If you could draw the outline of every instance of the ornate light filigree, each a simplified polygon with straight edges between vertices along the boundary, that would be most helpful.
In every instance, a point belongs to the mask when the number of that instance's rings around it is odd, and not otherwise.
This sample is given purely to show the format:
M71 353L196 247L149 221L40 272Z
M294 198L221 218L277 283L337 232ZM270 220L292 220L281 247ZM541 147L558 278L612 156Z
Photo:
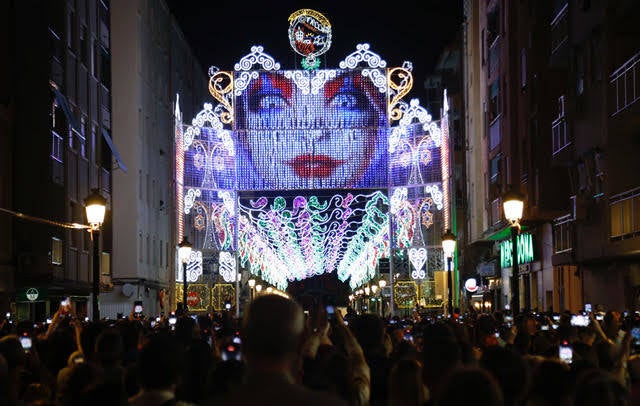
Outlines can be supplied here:
M234 81L232 72L210 70L211 75L209 82L209 91L214 98L220 102L220 105L215 107L219 114L220 119L224 124L229 124L233 122L233 114L234 110L233 105L235 99L233 96Z
M195 202L196 198L197 198L201 196L201 190L199 189L188 189L188 190L184 197L184 212L185 214L189 214L191 209L193 206Z
M234 71L248 71L252 69L255 64L260 65L263 70L280 70L280 64L274 60L274 58L267 54L263 52L264 48L258 45L251 46L251 52L242 58L239 62L234 65Z
M430 194L438 210L442 210L443 206L443 194L441 190L440 189L439 184L435 183L433 184L427 185L424 190L426 194Z
M225 282L235 282L237 275L236 266L236 262L235 258L231 252L225 251L221 251L219 254L219 272Z
M427 260L427 249L424 247L413 247L408 250L409 259L413 267L413 271L411 273L412 279L424 279L426 275L426 271L422 268Z
M405 62L402 67L393 68L388 70L387 75L387 81L389 89L388 94L388 116L390 122L399 120L403 114L402 110L398 105L403 97L411 90L413 83L413 78L411 72L412 66L409 62Z
M365 62L370 68L385 68L388 64L379 55L371 51L369 43L365 43L356 45L356 51L348 55L344 60L339 63L339 67L342 69L355 69L361 62Z
M189 259L187 263L187 282L196 282L203 273L203 258L202 251L192 250ZM176 269L176 282L183 282L183 270L181 266Z
M378 88L381 93L385 93L387 90L387 79L385 75L382 70L378 69L362 69L362 75L370 78L374 85Z

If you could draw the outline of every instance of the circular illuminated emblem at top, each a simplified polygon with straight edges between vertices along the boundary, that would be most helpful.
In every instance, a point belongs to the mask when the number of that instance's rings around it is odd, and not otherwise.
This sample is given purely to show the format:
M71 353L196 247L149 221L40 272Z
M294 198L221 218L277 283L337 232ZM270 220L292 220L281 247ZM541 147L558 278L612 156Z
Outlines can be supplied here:
M477 291L478 289L477 282L475 278L470 278L465 281L465 287L468 292L473 293Z
M308 9L301 9L291 14L288 19L290 24L288 31L290 44L295 52L305 57L302 64L305 69L316 69L319 65L318 56L324 53L330 48L331 42L331 26L327 18L322 14L314 10Z
M39 291L35 288L30 288L26 290L26 296L29 301L34 301L38 299L39 295Z

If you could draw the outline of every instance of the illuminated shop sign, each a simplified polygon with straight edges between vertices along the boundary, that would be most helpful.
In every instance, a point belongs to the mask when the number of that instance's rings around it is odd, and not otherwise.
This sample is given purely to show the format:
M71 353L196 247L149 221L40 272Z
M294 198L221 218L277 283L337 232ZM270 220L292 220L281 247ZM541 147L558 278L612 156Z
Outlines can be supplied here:
M534 261L533 239L531 234L527 233L517 235L517 244L518 264L530 263ZM500 243L500 248L501 268L512 267L512 241L510 240L505 240Z

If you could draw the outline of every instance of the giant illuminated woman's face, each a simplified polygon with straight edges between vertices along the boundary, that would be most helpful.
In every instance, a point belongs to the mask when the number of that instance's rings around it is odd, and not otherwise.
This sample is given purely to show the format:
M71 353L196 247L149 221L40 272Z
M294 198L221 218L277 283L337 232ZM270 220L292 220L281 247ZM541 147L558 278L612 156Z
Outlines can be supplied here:
M380 138L384 131L384 96L377 93L377 89L359 73L349 73L331 78L314 91L297 86L295 81L280 74L264 73L254 79L241 99L243 115L240 119L236 131L257 174L239 167L241 182L254 188L285 189L308 188L338 188L354 186L361 183L366 171L381 153ZM318 72L313 70L311 83L313 88L313 75Z

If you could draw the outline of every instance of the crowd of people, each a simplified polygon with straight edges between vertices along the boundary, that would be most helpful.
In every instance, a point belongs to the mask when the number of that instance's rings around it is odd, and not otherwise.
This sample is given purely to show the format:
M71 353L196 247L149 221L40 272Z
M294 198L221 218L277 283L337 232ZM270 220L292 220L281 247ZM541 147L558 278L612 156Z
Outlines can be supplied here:
M500 312L433 317L416 313L411 317L383 318L374 314L341 313L320 305L305 312L294 300L276 295L261 295L250 303L241 322L226 314L192 316L186 312L173 318L145 318L133 313L125 320L79 321L61 307L48 324L4 321L0 329L0 405L281 405L512 405L640 405L640 354L633 354L640 346L640 314L610 311L600 317L591 313L582 315L521 313L515 317Z

